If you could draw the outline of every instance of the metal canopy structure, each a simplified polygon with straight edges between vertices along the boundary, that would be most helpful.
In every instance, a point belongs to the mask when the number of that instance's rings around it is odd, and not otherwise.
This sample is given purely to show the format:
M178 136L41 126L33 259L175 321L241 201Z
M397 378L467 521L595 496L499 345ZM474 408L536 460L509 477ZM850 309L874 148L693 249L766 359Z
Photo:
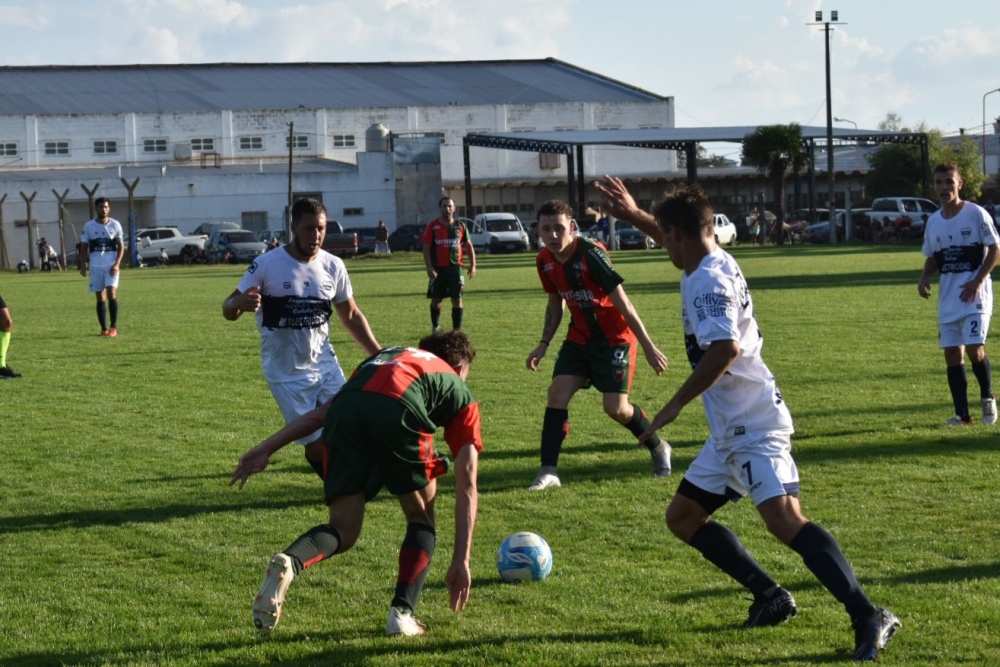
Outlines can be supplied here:
M588 146L617 146L684 151L687 157L687 178L689 183L697 183L697 144L702 143L743 143L745 137L757 130L758 126L723 127L551 131L474 133L466 135L463 141L463 151L466 205L467 210L472 210L470 147L475 147L567 155L568 202L576 210L581 210L585 203L585 176L583 166L583 147ZM924 195L928 192L929 159L927 134L918 132L899 132L834 128L833 139L850 142L914 144L920 146L924 175ZM817 140L826 140L827 127L801 126L803 146L810 156L814 155ZM815 192L813 160L810 160L810 200L814 202Z

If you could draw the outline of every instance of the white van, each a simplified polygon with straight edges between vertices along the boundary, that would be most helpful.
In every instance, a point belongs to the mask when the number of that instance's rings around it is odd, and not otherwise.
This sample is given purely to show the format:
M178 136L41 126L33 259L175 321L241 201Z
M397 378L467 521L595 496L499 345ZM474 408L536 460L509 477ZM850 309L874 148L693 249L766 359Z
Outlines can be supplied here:
M521 222L516 215L509 213L484 213L476 216L474 220L463 219L469 230L472 243L477 252L487 253L526 252L530 250L529 237Z

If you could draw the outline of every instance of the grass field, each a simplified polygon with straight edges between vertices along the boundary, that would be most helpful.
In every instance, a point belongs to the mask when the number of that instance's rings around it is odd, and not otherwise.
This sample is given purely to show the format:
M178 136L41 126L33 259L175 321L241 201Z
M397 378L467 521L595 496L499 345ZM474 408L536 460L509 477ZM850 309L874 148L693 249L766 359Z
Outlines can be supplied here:
M541 332L545 300L529 256L486 256L467 291L465 327L480 350L469 380L484 415L479 518L473 552L473 592L466 613L450 613L443 579L451 551L451 476L444 480L439 501L438 551L418 612L429 634L403 640L383 636L403 525L395 500L383 494L370 504L363 536L354 550L305 572L291 588L283 621L271 638L259 638L250 623L249 607L268 557L325 517L320 484L295 448L288 448L241 492L226 485L241 452L281 426L279 413L261 376L256 330L250 318L227 323L219 308L242 274L241 266L175 267L124 271L118 339L99 338L92 297L79 274L0 274L0 290L16 320L8 360L25 378L0 383L0 665L789 665L849 662L854 640L846 615L792 552L768 535L749 502L730 505L717 515L797 599L801 613L787 625L750 631L739 630L750 601L741 588L668 533L663 509L706 435L704 415L696 402L662 433L674 444L674 477L653 480L647 453L602 413L596 392L581 394L571 406L572 430L559 465L564 487L535 494L524 491L537 469L540 425L553 354L534 375L522 364ZM765 340L764 353L796 421L795 454L802 477L804 511L838 538L872 599L896 612L905 624L879 661L887 665L1000 665L999 431L982 426L947 430L941 425L952 414L941 352L936 348L935 303L918 298L915 285L922 260L915 247L799 247L735 248L734 253L748 277ZM631 298L672 367L659 379L645 365L637 373L633 399L655 412L689 373L679 323L678 274L662 252L614 254ZM381 344L414 344L429 328L422 261L416 254L349 261L355 294ZM526 529L545 535L554 550L554 573L542 583L516 586L501 583L494 566L494 552L507 533ZM347 371L363 358L360 349L335 325L332 338Z

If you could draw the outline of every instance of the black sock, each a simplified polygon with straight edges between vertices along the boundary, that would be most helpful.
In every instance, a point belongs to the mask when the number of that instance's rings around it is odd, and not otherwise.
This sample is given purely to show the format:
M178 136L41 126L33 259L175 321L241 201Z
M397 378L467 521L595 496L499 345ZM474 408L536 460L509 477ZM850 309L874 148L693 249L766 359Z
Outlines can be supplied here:
M97 301L96 308L97 315L102 331L106 331L107 329L106 305L104 301Z
M303 570L337 553L341 542L341 538L337 530L329 524L321 524L304 533L282 552L291 558L294 571L297 576Z
M865 594L837 541L826 530L814 523L808 523L795 535L789 546L801 556L805 564L817 578L845 608L852 619L870 616L876 610Z
M451 315L452 321L453 329L457 330L461 329L463 319L464 309L463 307L457 307L452 309Z
M391 606L410 610L411 612L415 609L427 576L436 545L436 533L433 527L422 523L412 522L407 524L407 531L399 555L399 568L395 592Z
M541 466L557 467L558 460L563 442L569 433L568 410L563 409L545 408L541 438Z
M952 396L956 415L965 420L970 419L967 394L967 378L965 364L960 364L959 366L947 366L947 375L948 383Z
M638 405L633 403L633 414L630 421L624 425L633 435L638 436L646 430L650 424L648 417ZM645 447L651 450L655 449L661 442L660 436L654 432L653 436L642 442Z
M118 314L118 299L109 299L109 306L110 324L111 328L116 328L117 324Z
M691 536L689 544L700 552L706 559L753 593L756 599L767 599L774 595L779 585L767 574L746 550L736 535L726 527L714 521L709 521Z
M979 383L981 399L987 399L993 396L991 373L991 363L988 356L984 356L983 362L972 362L971 364L973 373Z
M430 313L432 328L436 329L439 327L440 321L441 309L430 306Z

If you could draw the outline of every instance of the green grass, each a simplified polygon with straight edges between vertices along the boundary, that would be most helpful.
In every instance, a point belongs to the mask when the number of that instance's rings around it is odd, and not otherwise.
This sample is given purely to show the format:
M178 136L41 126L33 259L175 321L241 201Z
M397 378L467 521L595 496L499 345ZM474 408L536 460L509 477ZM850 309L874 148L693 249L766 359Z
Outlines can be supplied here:
M474 585L468 610L450 613L443 579L453 542L451 476L441 484L438 552L418 611L430 633L400 642L382 636L404 524L394 498L382 495L370 504L363 536L354 550L311 569L294 582L282 622L271 638L256 637L248 610L268 556L326 517L319 483L294 447L285 450L241 492L225 485L241 452L281 426L279 413L261 376L256 329L249 317L232 324L221 317L220 304L241 276L241 267L174 267L123 272L119 338L101 339L84 278L75 273L0 276L0 289L16 321L8 360L25 378L0 383L0 618L0 665L813 665L846 662L854 644L845 613L792 552L767 534L749 502L725 507L718 516L798 599L801 614L783 627L741 631L749 599L738 586L669 534L662 519L665 506L707 433L701 406L693 403L664 433L675 447L675 477L653 480L647 454L602 413L596 392L583 393L571 405L572 430L559 465L565 487L535 495L524 491L537 469L540 424L553 355L533 375L523 365L541 330L545 300L529 256L487 256L467 291L465 326L481 352L469 379L484 416L479 518L473 552ZM802 477L804 511L838 538L872 599L895 610L905 625L880 660L885 665L983 665L1000 663L1000 599L998 431L981 426L951 430L941 427L951 412L942 356L936 345L934 302L918 298L915 286L922 260L915 248L797 247L735 248L753 291L768 360L796 420L795 454ZM645 324L673 364L662 378L640 367L632 397L655 412L688 374L679 322L678 274L661 251L613 256ZM422 261L416 254L350 261L356 297L382 344L414 344L429 328ZM554 573L543 583L515 586L501 583L494 567L495 548L516 529L544 534L554 550ZM331 336L346 371L360 361L363 353L336 325Z

